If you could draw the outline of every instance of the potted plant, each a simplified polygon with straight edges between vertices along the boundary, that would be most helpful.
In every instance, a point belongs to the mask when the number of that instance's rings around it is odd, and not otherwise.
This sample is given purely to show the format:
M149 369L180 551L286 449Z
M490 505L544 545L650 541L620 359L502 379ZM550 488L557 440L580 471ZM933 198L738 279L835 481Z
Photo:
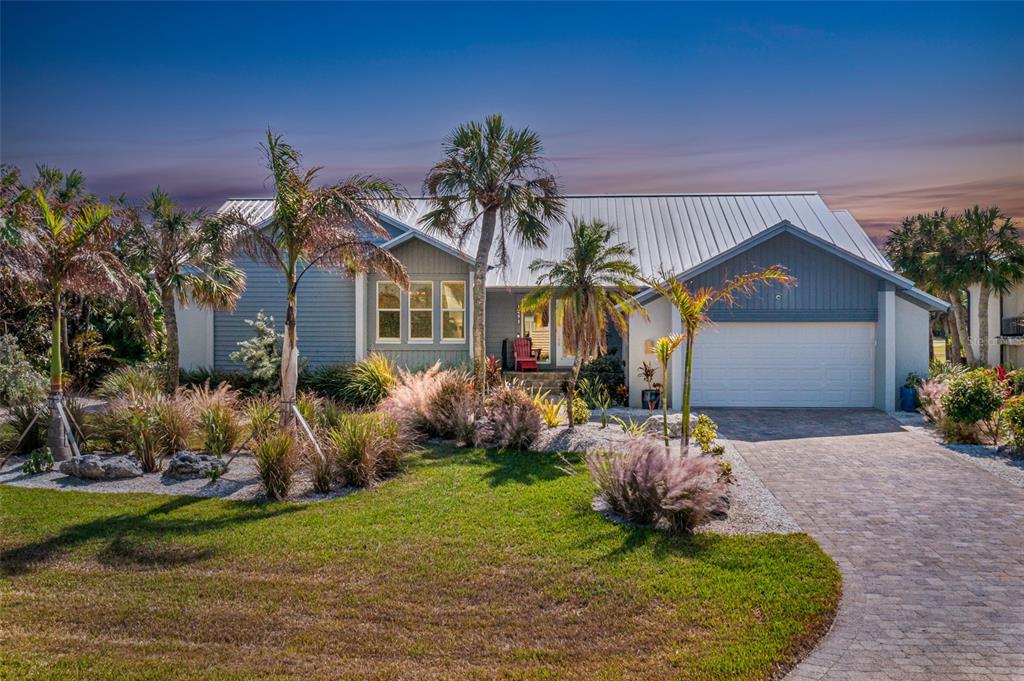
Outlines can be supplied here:
M907 376L904 384L900 390L900 410L907 412L915 411L919 403L918 396L918 388L923 382L922 378L912 371Z
M656 368L644 360L638 370L637 375L646 383L648 387L641 391L641 404L644 409L652 410L657 409L660 405L661 385L655 382L656 372Z

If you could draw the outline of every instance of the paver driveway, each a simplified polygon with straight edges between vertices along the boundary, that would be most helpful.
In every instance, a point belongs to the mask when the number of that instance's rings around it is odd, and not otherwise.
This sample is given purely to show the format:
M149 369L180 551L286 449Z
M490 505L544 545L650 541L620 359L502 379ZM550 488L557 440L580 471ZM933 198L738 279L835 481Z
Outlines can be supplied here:
M795 680L816 679L1007 679L1024 680L1024 490L958 458L924 435L902 430L899 424L881 412L862 410L711 410L706 410L798 522L837 561L844 579L842 604L831 633L788 677Z

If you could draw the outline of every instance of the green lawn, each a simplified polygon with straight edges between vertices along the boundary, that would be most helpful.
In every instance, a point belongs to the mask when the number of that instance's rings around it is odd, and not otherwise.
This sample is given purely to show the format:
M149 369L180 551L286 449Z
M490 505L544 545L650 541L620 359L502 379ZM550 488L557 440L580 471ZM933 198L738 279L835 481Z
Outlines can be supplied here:
M414 459L408 473L370 491L319 504L260 504L149 495L90 494L0 487L0 678L291 678L312 676L362 678L606 678L761 679L794 659L826 629L838 602L841 580L833 562L805 535L676 539L611 524L589 509L593 489L586 473L565 476L553 455L436 449Z

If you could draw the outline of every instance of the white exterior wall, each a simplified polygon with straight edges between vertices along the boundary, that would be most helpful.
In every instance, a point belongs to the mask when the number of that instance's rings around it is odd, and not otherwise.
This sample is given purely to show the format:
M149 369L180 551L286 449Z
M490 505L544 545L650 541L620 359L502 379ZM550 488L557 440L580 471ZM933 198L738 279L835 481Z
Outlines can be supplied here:
M929 346L930 340L929 311L913 303L897 297L895 302L896 310L896 323L895 327L896 341L896 365L895 369L896 391L903 385L909 372L914 372L923 378L928 376L929 360Z
M195 369L201 367L214 367L214 319L212 311L193 305L183 309L176 301L176 311L179 341L179 366L183 369Z
M875 408L888 412L896 411L896 345L896 324L897 316L895 291L890 284L878 293L878 318L876 323L875 344Z
M639 315L630 316L629 324L627 362L625 369L629 392L629 406L634 407L641 407L641 391L647 387L636 373L645 360L658 368L657 361L653 353L645 352L647 341L654 341L670 332L674 310L664 298L660 298L646 306L649 317L649 322ZM661 381L660 374L656 381ZM681 348L675 353L680 354Z

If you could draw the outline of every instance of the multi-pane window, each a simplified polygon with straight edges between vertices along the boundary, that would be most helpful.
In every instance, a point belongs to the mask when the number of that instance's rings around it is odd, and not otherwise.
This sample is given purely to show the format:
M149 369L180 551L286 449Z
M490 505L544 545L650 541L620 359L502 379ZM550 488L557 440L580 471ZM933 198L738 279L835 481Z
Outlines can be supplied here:
M378 281L377 286L377 340L383 342L401 342L401 290L396 283L388 281Z
M466 284L462 281L447 281L442 283L441 305L442 309L442 340L449 341L465 341L465 302Z
M409 294L409 342L433 342L433 282L412 282Z

